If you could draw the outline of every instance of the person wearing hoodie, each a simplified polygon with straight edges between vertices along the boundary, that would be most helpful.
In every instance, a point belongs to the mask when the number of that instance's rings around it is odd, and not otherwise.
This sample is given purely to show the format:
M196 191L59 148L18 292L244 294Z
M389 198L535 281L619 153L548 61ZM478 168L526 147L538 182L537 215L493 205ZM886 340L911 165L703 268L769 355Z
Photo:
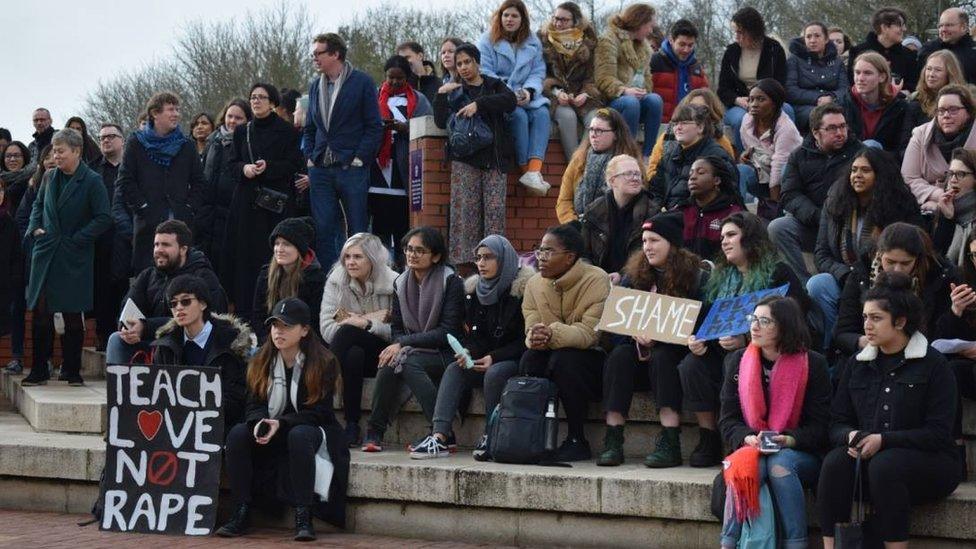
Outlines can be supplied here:
M546 66L546 78L543 82L543 94L550 99L551 116L556 122L565 158L569 161L580 144L579 123L587 127L602 103L599 90L595 85L594 74L595 67L594 60L597 38L593 26L584 16L579 6L573 2L565 2L557 6L548 25L537 33L543 49L543 56Z
M653 91L661 97L663 102L663 111L662 122L669 122L673 111L691 90L709 87L706 71L697 58L695 48L699 32L693 23L686 19L679 19L672 24L669 31L669 38L662 43L661 49L652 55L649 68L654 76Z
M309 308L314 318L318 318L326 278L326 274L316 257L312 247L314 243L314 223L312 218L287 218L278 224L269 236L268 242L273 251L271 261L262 267L257 277L250 324L258 339L258 344L262 344L267 334L267 326L264 321L271 315L273 305L284 299L296 297L302 300ZM316 336L322 336L316 331Z
M918 66L924 66L928 56L937 51L948 50L954 54L962 67L966 81L971 84L976 84L976 43L970 33L970 19L966 11L957 7L953 7L941 12L938 24L938 37L926 43L918 52Z
M215 270L222 280L227 280L227 274L221 262L223 258L220 249L226 239L227 226L233 194L241 175L233 172L232 161L235 128L249 122L252 118L251 108L244 99L234 98L226 104L219 118L221 124L207 139L207 146L203 155L203 165L204 177L210 196L209 202L213 205L213 220L210 229L211 236L209 250L202 250L215 262Z
M836 46L829 40L827 26L820 22L811 22L804 27L803 36L793 39L789 45L790 55L787 60L787 73L785 86L787 94L786 100L794 106L796 125L801 132L807 133L810 113L816 106L836 101L840 97L848 93L849 85L845 63L838 56Z
M689 197L675 208L683 216L683 237L684 247L702 259L713 260L720 250L721 240L721 221L730 215L744 209L730 164L720 157L712 156L705 156L697 159L692 165L688 180Z
M146 351L157 330L172 317L165 294L167 284L175 277L185 274L192 274L207 284L211 312L222 313L227 312L227 302L225 294L211 265L204 253L192 247L192 233L184 222L177 220L167 220L156 227L154 239L153 266L146 268L136 276L131 285L124 301L131 299L145 317L141 319L124 319L118 331L109 336L106 348L106 363L111 364L129 364L136 352Z
M850 49L848 68L848 80L854 82L854 62L862 54L869 51L876 52L885 58L890 65L889 74L901 81L898 90L903 89L910 92L916 88L918 74L916 53L902 45L908 18L903 10L895 7L881 7L872 16L871 22L873 30L869 32L863 42Z
M519 361L525 350L524 337L524 321L521 308L522 299L528 280L536 273L531 267L519 265L519 257L511 243L502 235L490 235L481 242L475 252L478 273L465 279L465 308L464 335L459 341L469 353L472 363L468 366L464 355L455 354L455 360L447 367L437 392L432 434L409 452L412 459L426 459L450 456L447 442L453 438L453 419L460 413L462 418L468 407L471 388L484 387L484 415L489 418L499 402L507 380L517 374ZM480 462L489 459L487 444L487 421L486 430L474 452L474 458Z
M254 346L252 333L245 322L232 315L213 314L209 308L210 297L208 284L203 280L188 273L174 278L166 285L165 298L173 317L155 331L155 340L149 345L153 365L205 366L220 368L222 404L225 425L235 425L244 420L246 384L246 362Z

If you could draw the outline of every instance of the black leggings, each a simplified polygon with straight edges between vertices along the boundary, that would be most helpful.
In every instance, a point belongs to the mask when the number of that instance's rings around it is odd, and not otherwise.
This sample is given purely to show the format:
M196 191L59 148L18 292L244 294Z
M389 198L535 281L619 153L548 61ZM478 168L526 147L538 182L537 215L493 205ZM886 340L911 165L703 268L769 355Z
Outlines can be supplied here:
M682 403L682 391L678 368L678 364L688 351L687 347L657 343L649 350L650 360L646 362L639 361L635 343L630 341L614 348L609 354L603 374L604 411L617 412L627 416L630 408L634 392L651 389L658 409L665 407L680 412Z
M341 367L343 380L343 396L344 416L347 425L358 423L361 416L363 381L365 377L376 377L379 353L390 344L381 338L363 329L349 325L343 325L336 332L332 340L331 349L339 361Z
M33 371L31 375L36 377L41 374L34 374L33 370L46 372L45 376L50 375L47 369L47 363L53 353L53 346L55 333L54 320L54 312L47 311L46 298L42 294L33 311L32 326ZM62 375L70 378L80 375L82 346L84 342L84 321L82 313L62 313L64 321L64 333L61 337L63 362Z
M904 448L883 449L862 465L862 476L867 499L871 500L873 512L870 518L870 531L888 543L909 540L910 506L944 499L954 491L959 481L959 464L953 453L928 451ZM855 460L848 455L846 448L842 447L831 451L824 460L819 480L817 504L819 513L819 523L824 534L832 536L836 522L849 522L852 503Z
M285 433L278 431L267 445L257 445L251 427L246 423L239 423L232 428L227 437L225 451L225 460L233 498L238 504L251 503L255 462L273 464L286 455L292 501L288 503L297 506L306 506L314 504L315 456L323 440L322 432L319 426L302 425L294 426ZM274 487L265 487L270 489L271 493L275 493Z
M527 350L521 358L520 369L530 374L547 376L557 385L559 396L566 414L569 438L585 439L583 428L589 402L597 400L601 393L602 369L606 353L597 349L585 349L565 348L556 350Z

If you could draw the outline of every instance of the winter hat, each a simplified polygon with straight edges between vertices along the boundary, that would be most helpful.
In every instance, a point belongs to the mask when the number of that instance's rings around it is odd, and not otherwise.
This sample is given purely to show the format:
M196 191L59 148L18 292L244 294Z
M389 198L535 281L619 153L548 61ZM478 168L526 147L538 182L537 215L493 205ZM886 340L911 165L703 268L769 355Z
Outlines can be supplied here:
M679 213L669 213L659 213L643 223L642 228L643 231L651 231L659 235L669 242L673 247L681 247L684 245L683 232L683 216Z
M906 48L914 47L916 51L922 48L922 44L921 40L917 37L913 35L910 35L902 40L902 46Z
M315 231L312 218L308 217L287 218L280 222L274 229L269 237L269 246L273 248L276 238L280 236L295 246L303 257L307 254L315 239Z

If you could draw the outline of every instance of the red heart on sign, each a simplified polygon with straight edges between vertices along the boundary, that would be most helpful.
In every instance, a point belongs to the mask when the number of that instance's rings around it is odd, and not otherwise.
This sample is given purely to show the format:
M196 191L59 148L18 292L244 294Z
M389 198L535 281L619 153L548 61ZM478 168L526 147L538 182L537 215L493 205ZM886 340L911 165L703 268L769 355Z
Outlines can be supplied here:
M161 413L158 411L148 412L142 409L137 416L137 420L139 428L142 433L147 440L152 440L157 434L161 426L163 418Z

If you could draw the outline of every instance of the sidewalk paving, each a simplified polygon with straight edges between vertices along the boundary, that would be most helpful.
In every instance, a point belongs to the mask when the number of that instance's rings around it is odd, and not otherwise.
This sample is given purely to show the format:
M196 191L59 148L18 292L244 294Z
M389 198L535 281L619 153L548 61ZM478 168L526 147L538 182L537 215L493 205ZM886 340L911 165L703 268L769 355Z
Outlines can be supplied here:
M91 519L90 515L76 515L0 510L0 548L61 549L138 547L142 549L168 548L229 548L242 549L274 546L311 547L443 549L452 548L494 548L499 546L418 540L351 534L336 534L320 532L318 541L309 543L293 542L291 531L274 529L255 529L252 534L242 538L228 539L213 537L180 537L157 535L102 532L94 524L79 528L77 523Z

